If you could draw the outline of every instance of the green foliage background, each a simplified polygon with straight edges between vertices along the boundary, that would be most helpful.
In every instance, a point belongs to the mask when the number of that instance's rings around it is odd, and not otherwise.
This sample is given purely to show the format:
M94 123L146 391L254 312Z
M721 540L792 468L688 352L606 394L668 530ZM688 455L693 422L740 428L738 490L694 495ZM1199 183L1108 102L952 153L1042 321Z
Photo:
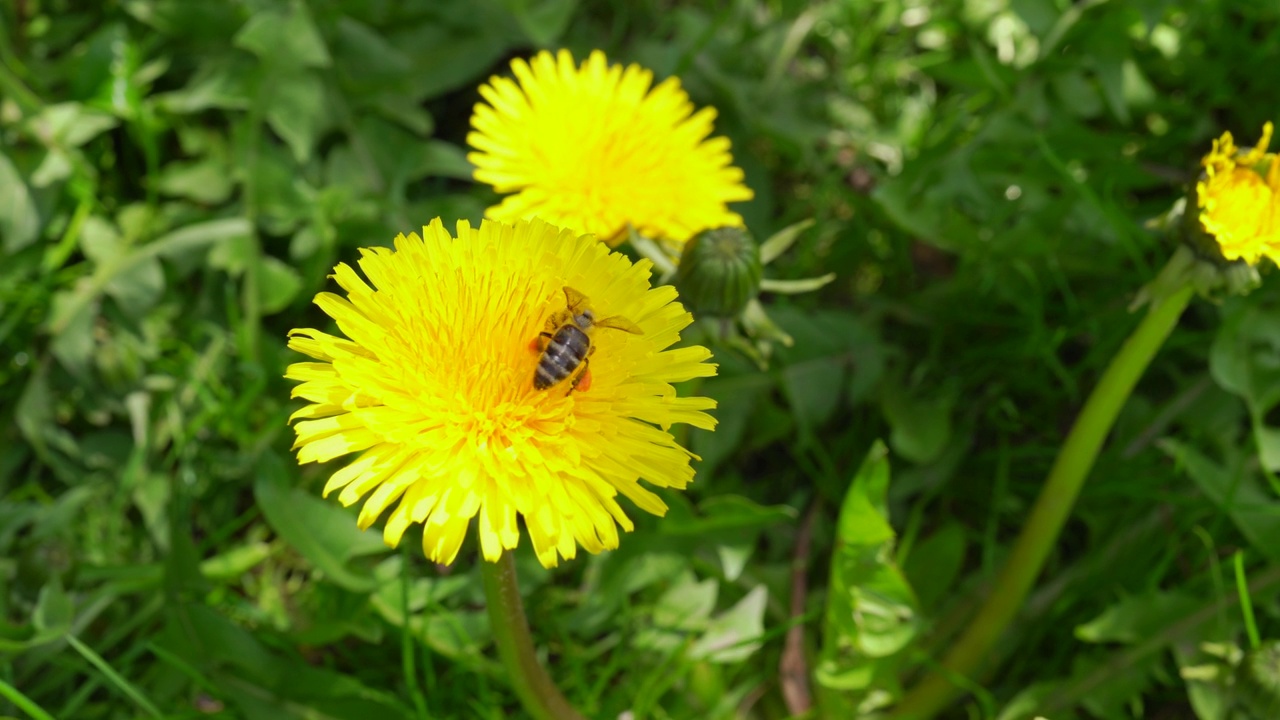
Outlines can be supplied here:
M801 627L810 670L842 692L817 691L827 710L896 692L958 626L1003 558L1074 414L1136 319L1127 306L1172 250L1141 225L1183 194L1212 138L1228 128L1247 144L1279 109L1280 10L1273 2L997 0L931 3L898 0L673 2L298 0L13 0L0 5L0 686L0 715L69 718L500 718L520 712L492 655L474 552L448 570L425 563L410 536L399 553L354 528L354 513L318 497L328 468L297 468L289 456L286 331L325 323L310 301L334 263L438 217L478 220L495 196L472 183L463 145L476 86L515 56L561 46L679 76L699 105L714 105L757 199L739 208L758 238L810 216L818 222L769 272L783 279L837 272L838 281L812 297L768 298L772 316L796 339L762 372L727 348L716 351L722 374L698 389L720 399L720 430L687 438L702 458L698 481L663 520L641 516L619 550L544 572L524 551L518 555L527 603L554 677L590 718L786 718L780 666L787 629ZM1043 579L961 717L1186 717L1247 713L1225 667L1246 641L1229 557L1242 549L1261 638L1276 636L1280 524L1280 371L1276 282L1245 299L1195 303L1125 409ZM899 621L877 623L826 598L880 598ZM877 437L887 440L856 483L852 479Z

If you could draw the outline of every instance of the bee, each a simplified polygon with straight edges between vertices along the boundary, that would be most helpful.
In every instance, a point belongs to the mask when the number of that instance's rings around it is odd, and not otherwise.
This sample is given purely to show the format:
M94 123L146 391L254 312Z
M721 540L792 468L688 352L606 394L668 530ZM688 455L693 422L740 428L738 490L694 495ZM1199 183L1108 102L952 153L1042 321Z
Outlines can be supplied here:
M643 334L643 330L622 316L598 318L590 307L590 300L582 293L567 286L563 288L566 299L566 309L553 314L547 321L546 328L535 341L535 347L540 353L533 380L535 389L542 391L570 379L570 392L581 387L584 392L589 386L589 359L596 349L591 340L591 332L596 328L612 328L635 334Z

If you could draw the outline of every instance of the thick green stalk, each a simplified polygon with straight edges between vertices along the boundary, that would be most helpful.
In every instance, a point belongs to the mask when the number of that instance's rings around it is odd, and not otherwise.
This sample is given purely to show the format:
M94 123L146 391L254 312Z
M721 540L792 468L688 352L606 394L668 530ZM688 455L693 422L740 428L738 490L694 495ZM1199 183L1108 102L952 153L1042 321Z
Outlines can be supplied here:
M1117 416L1137 382L1178 321L1195 291L1185 282L1154 300L1149 312L1115 356L1085 404L1063 445L1012 551L978 613L942 661L942 670L929 673L894 710L893 717L902 720L923 720L935 716L963 691L950 677L973 678L1022 605L1069 516L1079 492Z
M509 680L525 708L537 720L584 720L563 696L537 658L518 587L512 552L504 552L497 562L480 562L492 633L502 662L507 670Z

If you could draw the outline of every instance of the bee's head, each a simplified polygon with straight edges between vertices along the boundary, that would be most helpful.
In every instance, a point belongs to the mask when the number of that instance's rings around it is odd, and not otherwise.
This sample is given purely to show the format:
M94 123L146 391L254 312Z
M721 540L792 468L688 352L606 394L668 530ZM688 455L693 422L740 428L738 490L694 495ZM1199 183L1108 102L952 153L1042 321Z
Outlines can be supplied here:
M574 316L574 321L581 329L586 330L590 328L594 323L595 319L593 311L589 309L585 309Z

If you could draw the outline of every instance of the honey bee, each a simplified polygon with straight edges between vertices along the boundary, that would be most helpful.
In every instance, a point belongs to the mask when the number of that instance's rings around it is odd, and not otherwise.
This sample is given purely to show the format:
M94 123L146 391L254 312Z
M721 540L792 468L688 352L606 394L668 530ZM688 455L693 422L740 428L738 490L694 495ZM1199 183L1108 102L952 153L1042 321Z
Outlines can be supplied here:
M534 342L540 354L534 376L534 387L538 390L547 389L570 379L570 392L581 387L584 392L589 386L589 357L596 351L591 339L591 332L596 328L611 328L642 335L644 330L620 315L597 319L588 299L583 293L567 286L563 288L566 299L566 309L553 314L547 321L545 329Z

